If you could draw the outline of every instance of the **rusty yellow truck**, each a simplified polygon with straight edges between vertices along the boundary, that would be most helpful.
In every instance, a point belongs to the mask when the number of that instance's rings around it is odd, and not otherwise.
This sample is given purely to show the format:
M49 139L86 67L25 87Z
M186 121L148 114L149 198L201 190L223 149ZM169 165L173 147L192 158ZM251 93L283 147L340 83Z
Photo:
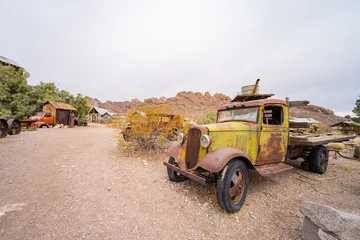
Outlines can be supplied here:
M204 184L211 182L216 182L217 199L220 206L228 212L238 212L243 205L248 191L249 180L248 169L253 169L263 176L279 173L294 167L285 163L290 159L304 158L302 167L319 174L325 173L327 169L329 156L328 150L324 145L330 142L338 142L351 139L355 137L350 135L319 135L309 136L293 134L289 130L289 103L283 100L271 99L261 99L249 101L231 103L218 109L216 123L207 125L194 125L187 134L179 133L178 140L171 145L167 151L169 158L164 164L167 168L169 179L174 182L178 182L188 179Z

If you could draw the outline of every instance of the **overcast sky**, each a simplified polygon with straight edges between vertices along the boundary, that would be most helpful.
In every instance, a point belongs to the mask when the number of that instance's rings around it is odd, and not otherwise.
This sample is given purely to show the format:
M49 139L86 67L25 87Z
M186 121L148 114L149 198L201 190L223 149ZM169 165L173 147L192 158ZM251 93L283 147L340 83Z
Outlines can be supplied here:
M2 21L0 41L0 55L14 59L32 75L28 83L34 85L40 82L55 82L60 89L64 89L74 94L81 93L102 100L122 101L137 98L141 100L151 97L173 97L180 91L219 92L234 97L243 85L253 84L260 77L260 92L265 93L275 93L277 97L298 100L307 99L312 103L340 112L351 111L360 94L360 1L321 0L247 1L177 0L79 1L36 1L0 0L0 14Z

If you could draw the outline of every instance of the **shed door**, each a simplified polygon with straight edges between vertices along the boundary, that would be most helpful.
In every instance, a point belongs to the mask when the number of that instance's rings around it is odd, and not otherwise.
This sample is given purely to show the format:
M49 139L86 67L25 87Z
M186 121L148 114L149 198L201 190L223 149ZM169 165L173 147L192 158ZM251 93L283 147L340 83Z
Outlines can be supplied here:
M57 118L56 120L58 124L68 125L68 119L70 111L68 110L56 110L56 118Z
M288 141L288 128L287 123L283 120L287 118L287 112L284 112L283 106L279 105L265 105L262 109L261 129L260 133L259 146L259 150L256 164L265 164L282 162L285 160L286 156ZM286 114L284 117L284 113Z

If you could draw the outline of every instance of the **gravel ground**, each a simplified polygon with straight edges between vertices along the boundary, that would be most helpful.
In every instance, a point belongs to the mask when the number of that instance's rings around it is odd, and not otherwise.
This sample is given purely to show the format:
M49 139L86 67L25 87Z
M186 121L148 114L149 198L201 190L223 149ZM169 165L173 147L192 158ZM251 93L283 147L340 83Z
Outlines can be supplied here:
M235 214L227 214L217 205L214 185L203 186L191 181L173 183L168 180L166 170L160 161L147 161L147 159L120 157L116 139L113 130L100 125L92 125L74 129L42 129L32 132L24 132L16 136L9 136L0 140L0 239L230 239L299 239L301 234L302 220L303 216L299 211L299 205L304 199L328 205L351 213L360 214L360 162L341 158L332 158L328 171L325 175L318 175L296 169L270 177L261 177L255 172L250 172L250 184L248 196L242 210Z

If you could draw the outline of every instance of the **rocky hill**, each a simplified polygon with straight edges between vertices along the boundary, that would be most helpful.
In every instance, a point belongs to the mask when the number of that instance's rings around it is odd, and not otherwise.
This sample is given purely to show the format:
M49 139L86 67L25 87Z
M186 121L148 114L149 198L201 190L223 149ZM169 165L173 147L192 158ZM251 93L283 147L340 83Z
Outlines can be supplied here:
M96 99L86 97L89 105L94 105L96 101L99 107L108 109L110 112L114 112L126 114L135 110L140 107L151 106L163 106L170 107L175 112L188 117L195 118L198 116L208 112L212 110L216 110L219 106L223 105L231 101L231 98L223 94L217 93L213 96L207 92L203 94L199 92L184 91L179 93L174 97L168 98L162 97L158 98L151 98L145 99L143 103L137 99L133 99L129 101L117 102L107 101L103 103Z
M174 97L168 98L162 97L158 99L154 98L145 99L143 102L135 98L129 101L117 102L107 101L103 103L97 99L86 97L89 105L94 105L96 101L98 107L107 109L112 112L127 114L135 110L140 107L151 106L166 106L171 108L175 112L195 120L198 116L206 113L210 111L215 110L220 106L228 103L232 100L230 97L220 93L216 93L214 96L207 92L203 94L199 92L184 91L179 93ZM328 126L337 122L344 120L344 118L334 115L333 111L314 105L309 105L307 106L290 108L290 117L312 118Z

